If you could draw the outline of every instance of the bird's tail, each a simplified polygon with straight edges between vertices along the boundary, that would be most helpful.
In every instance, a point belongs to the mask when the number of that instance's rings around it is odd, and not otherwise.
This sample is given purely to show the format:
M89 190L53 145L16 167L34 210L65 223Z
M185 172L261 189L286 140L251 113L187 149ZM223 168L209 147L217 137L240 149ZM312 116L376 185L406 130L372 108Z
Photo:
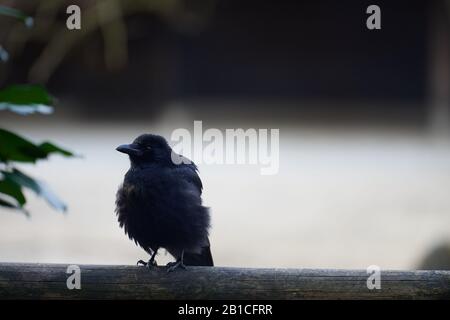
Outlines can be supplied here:
M183 259L184 264L188 266L213 266L213 260L209 244L208 246L202 247L202 250L200 254L190 253L185 252Z

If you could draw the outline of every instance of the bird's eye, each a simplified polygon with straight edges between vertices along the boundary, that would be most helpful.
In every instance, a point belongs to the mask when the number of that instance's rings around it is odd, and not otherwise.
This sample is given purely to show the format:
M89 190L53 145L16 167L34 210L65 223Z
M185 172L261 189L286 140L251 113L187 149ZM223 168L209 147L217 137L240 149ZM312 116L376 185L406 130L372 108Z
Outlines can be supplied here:
M146 146L145 148L146 150L150 150L153 149L149 146Z

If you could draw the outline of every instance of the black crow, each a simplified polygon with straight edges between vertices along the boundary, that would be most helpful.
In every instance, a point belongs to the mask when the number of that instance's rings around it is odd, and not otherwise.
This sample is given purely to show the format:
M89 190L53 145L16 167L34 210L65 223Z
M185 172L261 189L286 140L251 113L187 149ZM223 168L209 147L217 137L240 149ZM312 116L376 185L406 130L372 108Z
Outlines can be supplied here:
M198 175L197 166L189 160L173 152L171 148L163 137L151 134L143 134L136 138L132 143L119 146L116 150L129 155L131 165L116 195L116 212L120 226L124 228L126 234L152 256L147 263L141 260L137 262L151 267L156 265L155 259L158 249L165 248L177 261L167 265L169 272L186 265L197 266L213 266L213 263L208 236L210 217L208 208L203 206L201 197L203 185Z

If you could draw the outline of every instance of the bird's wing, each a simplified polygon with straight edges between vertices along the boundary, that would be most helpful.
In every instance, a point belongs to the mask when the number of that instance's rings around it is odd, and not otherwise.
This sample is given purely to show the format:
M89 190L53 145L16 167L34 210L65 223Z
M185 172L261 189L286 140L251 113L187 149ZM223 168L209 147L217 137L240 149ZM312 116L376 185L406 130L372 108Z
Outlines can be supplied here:
M209 222L209 217L208 208L201 206L201 197L203 186L200 178L198 174L198 168L192 161L190 164L186 164L180 165L175 169L177 172L177 176L181 177L187 184L185 191L190 194L194 196L196 200L202 209L201 212L205 212L208 217ZM209 240L206 231L205 233L205 237L200 245L199 252L185 252L184 257L184 264L192 266L214 266L212 255L211 253Z
M203 187L202 182L198 174L198 170L196 165L193 163L189 164L186 164L180 165L174 170L177 170L177 174L178 174L187 182L200 194L201 196Z

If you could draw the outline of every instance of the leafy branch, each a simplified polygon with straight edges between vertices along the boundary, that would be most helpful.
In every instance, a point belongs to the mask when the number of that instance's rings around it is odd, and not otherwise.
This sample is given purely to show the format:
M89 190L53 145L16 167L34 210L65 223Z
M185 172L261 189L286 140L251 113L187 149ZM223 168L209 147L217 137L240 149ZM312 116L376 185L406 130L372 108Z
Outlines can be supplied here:
M28 212L24 207L27 201L22 189L27 189L32 191L39 196L43 198L54 208L61 211L65 211L67 207L50 189L44 182L33 178L23 172L16 167L16 163L36 163L36 161L46 159L52 154L59 154L66 157L74 157L73 153L57 146L51 142L45 141L39 144L36 144L13 132L0 128L0 207L3 207L20 210L28 216ZM53 99L43 86L35 85L26 85L15 85L4 88L0 91L0 111L8 110L21 115L26 115L35 113L50 114L53 112ZM7 16L21 21L28 27L32 27L35 20L16 9L0 5L0 16ZM9 54L0 44L0 62L8 62Z
M28 215L28 213L24 207L26 203L26 198L22 189L27 189L32 191L39 196L43 198L54 208L61 211L66 211L66 206L49 188L44 182L34 179L16 167L16 163L36 163L36 161L46 159L52 154L59 154L66 157L74 157L73 153L62 148L50 142L46 141L36 144L10 131L0 128L0 206L20 210ZM38 113L49 114L53 112L53 108L48 104L52 104L52 98L43 87L32 85L17 85L10 86L0 91L0 110L8 110L23 115L34 113Z

